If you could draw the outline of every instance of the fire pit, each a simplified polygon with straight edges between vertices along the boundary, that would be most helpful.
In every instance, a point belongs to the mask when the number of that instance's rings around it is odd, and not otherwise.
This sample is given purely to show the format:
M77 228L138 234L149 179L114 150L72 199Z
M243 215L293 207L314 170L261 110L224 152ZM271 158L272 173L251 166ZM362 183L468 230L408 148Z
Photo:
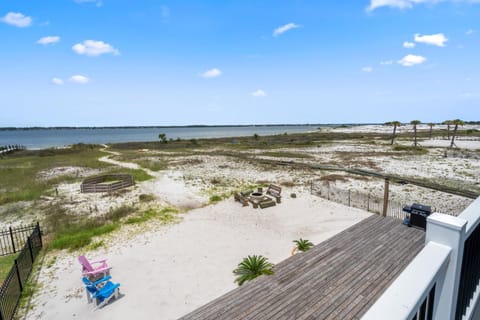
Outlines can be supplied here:
M251 198L260 200L261 199L264 197L263 193L259 192L254 192L250 194L250 196Z

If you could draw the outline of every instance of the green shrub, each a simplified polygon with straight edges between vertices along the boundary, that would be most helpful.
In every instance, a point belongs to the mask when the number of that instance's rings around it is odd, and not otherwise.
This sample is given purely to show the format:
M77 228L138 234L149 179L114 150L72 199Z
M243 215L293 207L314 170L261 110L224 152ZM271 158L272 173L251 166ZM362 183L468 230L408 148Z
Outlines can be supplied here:
M144 202L148 202L153 201L155 200L155 196L151 194L140 194L139 197L139 201Z
M111 209L105 216L105 220L110 220L115 222L128 215L132 213L136 210L133 206L123 205L117 208L113 209Z
M82 225L81 224L73 226L71 229L67 228L61 232L57 234L51 244L52 249L69 249L70 251L82 248L90 244L92 240L92 238L98 236L110 233L114 231L120 227L117 223L112 223L104 225L93 227L89 226L89 223L86 223Z

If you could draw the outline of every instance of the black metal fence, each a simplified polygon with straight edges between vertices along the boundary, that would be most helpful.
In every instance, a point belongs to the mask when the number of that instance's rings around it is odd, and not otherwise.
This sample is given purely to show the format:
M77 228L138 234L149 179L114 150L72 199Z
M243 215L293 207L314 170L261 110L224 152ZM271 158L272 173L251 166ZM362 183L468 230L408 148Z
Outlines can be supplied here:
M383 210L383 197L368 193L358 191L341 189L332 186L327 182L319 180L311 181L311 193L326 199L349 206L365 210L373 213L382 214ZM390 200L389 199L387 210L387 216L393 217L399 219L405 219L406 214L403 210L404 204Z
M470 304L480 279L480 255L479 251L480 245L480 225L478 225L467 238L464 244L464 248L462 265L459 288L457 302L457 306L455 319L462 319L466 312L466 311Z
M32 270L35 259L38 255L42 247L42 238L39 224L37 223L32 229L31 234L27 236L24 244L18 254L11 269L1 285L0 290L0 320L12 320L16 310L23 290L27 280Z
M31 235L34 229L38 227L38 223L35 225L21 226L12 228L12 227L6 230L0 231L0 256L2 256L16 253L20 251L26 242L28 237Z

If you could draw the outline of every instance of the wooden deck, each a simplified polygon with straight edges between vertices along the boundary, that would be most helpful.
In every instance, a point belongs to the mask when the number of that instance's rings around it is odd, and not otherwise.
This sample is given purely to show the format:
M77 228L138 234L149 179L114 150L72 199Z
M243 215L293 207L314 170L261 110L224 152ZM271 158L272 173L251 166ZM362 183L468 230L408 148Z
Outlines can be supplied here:
M254 319L359 319L424 246L425 231L404 226L398 219L373 216L364 220L311 249L305 253L298 254L283 261L275 266L275 274L271 276L262 276L218 298L181 318L182 320L215 319L241 320Z

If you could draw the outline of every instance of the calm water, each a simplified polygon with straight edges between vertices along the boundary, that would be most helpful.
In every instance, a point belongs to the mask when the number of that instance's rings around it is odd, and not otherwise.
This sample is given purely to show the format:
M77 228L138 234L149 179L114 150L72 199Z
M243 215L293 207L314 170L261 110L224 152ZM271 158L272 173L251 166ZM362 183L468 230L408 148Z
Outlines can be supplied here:
M158 141L158 134L165 133L167 137L175 139L208 138L249 136L254 134L263 135L270 135L286 133L298 133L318 130L319 125L309 125L293 126L251 126L237 127L233 126L229 127L183 127L161 128L105 128L83 129L15 130L0 131L0 146L17 144L25 146L30 149L34 149L54 147L61 147L77 143L88 143L97 144L123 142Z

